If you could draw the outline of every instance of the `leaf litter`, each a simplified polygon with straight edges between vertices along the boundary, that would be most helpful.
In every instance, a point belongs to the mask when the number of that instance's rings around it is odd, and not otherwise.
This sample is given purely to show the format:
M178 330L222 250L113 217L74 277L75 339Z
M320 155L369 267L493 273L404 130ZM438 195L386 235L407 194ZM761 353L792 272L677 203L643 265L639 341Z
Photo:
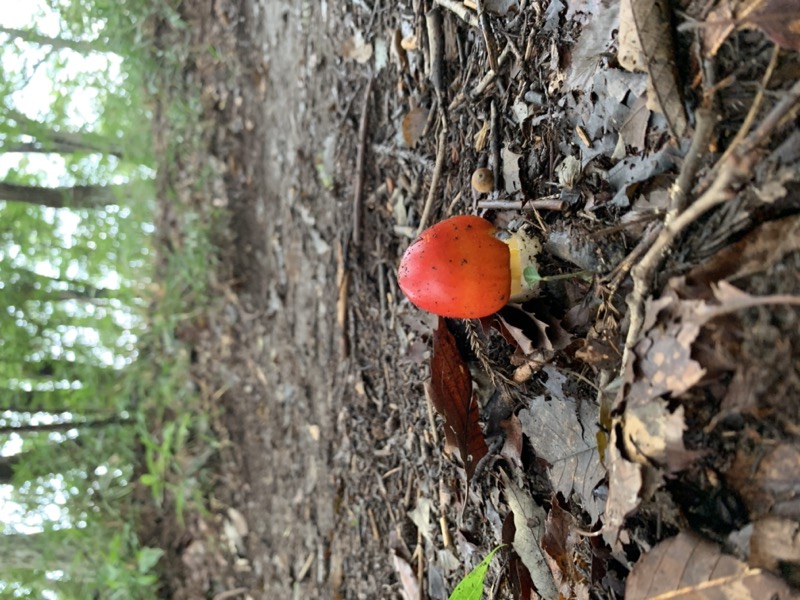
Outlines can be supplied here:
M397 95L383 95L404 147L382 149L377 164L395 192L386 212L377 196L367 203L372 217L413 231L421 216L479 212L499 224L525 222L554 252L540 264L543 277L589 269L587 282L547 281L536 299L466 327L440 319L431 336L421 329L409 336L407 368L428 369L431 404L438 417L429 418L425 441L438 443L440 431L456 467L439 481L449 490L438 507L423 494L403 513L419 534L415 552L425 553L439 598L443 579L457 584L434 557L445 549L468 569L500 543L510 543L503 565L492 563L483 574L497 597L620 597L627 577L631 597L651 597L652 583L692 566L682 554L671 567L662 559L686 540L696 557L725 557L716 546L752 518L759 566L748 566L746 555L735 559L730 581L697 567L696 578L669 584L676 597L742 585L754 595L782 583L759 568L774 569L779 560L763 548L790 531L791 503L767 474L751 482L744 475L776 442L792 450L798 400L791 396L791 420L783 425L756 382L762 363L747 367L766 331L790 332L782 352L798 352L796 305L800 287L790 275L797 259L795 191L800 180L786 121L795 114L790 107L779 113L781 98L791 98L798 57L792 53L792 25L776 25L779 1L750 3L718 2L717 9L731 8L733 28L716 29L706 4L604 0L537 3L477 3L436 0L423 13L398 6L396 72L392 76ZM503 185L480 199L468 183L477 167L487 167ZM390 294L392 317L402 340L411 306ZM767 38L781 45L781 67L758 72L739 65L770 63ZM718 104L713 136L701 139L698 112ZM710 492L702 501L689 501L675 491L683 482ZM632 324L626 298L641 298L641 322ZM638 267L643 256L655 264L645 277ZM666 240L663 251L649 258L655 240ZM535 205L544 198L559 200L556 209ZM409 240L396 228L398 254ZM744 498L742 505L725 501L727 492ZM407 594L417 593L399 569ZM429 363L423 349L429 339L433 348ZM698 528L713 542L696 541ZM769 157L753 171L757 155Z

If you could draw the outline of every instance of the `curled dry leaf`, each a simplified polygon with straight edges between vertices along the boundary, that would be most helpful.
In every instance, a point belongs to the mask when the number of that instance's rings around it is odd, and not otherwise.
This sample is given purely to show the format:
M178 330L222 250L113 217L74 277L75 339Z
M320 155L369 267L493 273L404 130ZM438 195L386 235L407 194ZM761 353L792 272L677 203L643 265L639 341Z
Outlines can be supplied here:
M722 598L768 598L783 600L796 597L785 582L772 574L748 566L735 558L722 553L719 547L693 534L684 533L660 543L637 562L627 580L625 597L629 600L640 600L660 598L695 600Z
M445 319L441 317L433 338L433 354L431 360L431 399L435 409L443 417L445 434L449 445L458 448L469 481L472 477L479 461L489 452L480 426L478 404L473 394L471 376L464 360L459 353L454 337L447 328Z

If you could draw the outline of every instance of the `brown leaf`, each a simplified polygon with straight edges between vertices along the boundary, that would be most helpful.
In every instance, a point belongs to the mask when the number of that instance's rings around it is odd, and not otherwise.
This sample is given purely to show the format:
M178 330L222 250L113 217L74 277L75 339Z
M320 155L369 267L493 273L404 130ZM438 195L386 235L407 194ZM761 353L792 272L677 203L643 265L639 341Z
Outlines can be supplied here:
M527 600L534 597L533 583L529 571L522 562L518 554L513 550L512 546L516 532L513 513L509 511L504 520L502 530L502 542L508 546L509 550L507 576L514 600Z
M777 573L786 567L796 573L800 565L800 524L791 519L771 517L758 520L754 524L750 544L749 562L751 566L764 568Z
M699 457L702 453L685 449L683 442L683 434L685 427L683 406L679 406L673 413L669 411L665 402L657 400L651 402L629 406L624 414L623 433L623 442L629 458L643 464L654 464L664 467L669 472L676 472L686 468Z
M733 280L767 270L790 252L800 249L800 215L792 216L764 223L754 229L737 242L726 247L716 253L704 263L694 268L686 277L687 281L692 284L709 284L724 279Z
M618 448L618 434L616 426L611 433L606 461L609 472L609 490L605 508L603 530L604 539L612 546L616 544L619 532L623 525L626 516L636 509L641 501L639 495L643 482L642 465L633 463L624 459Z
M625 68L631 71L645 71L648 75L648 108L662 113L665 117L672 136L678 138L684 134L688 123L678 81L669 9L664 0L622 0L620 7L619 62Z
M659 544L641 558L627 578L625 598L629 600L639 600L661 598L693 600L735 598L773 598L779 600L795 598L787 584L775 576L758 569L753 569L731 556L724 555L716 545L706 541L695 535L684 532Z
M741 498L750 513L751 518L757 518L770 513L776 515L800 520L800 504L797 499L800 498L800 474L797 467L800 462L800 449L790 444L781 444L765 452L763 448L755 452L742 450L738 452L733 464L726 474L727 483Z
M800 51L800 6L796 0L757 0L749 4L754 7L747 15L740 19L741 24L748 26L754 26L760 29L776 44L786 49Z
M420 590L417 578L411 566L407 561L395 554L393 556L393 566L407 598L420 598Z
M603 511L603 503L593 493L594 487L606 476L597 448L597 410L588 402L579 402L564 395L562 385L566 379L553 368L548 366L544 370L548 375L548 388L554 395L553 401L548 401L542 396L535 398L527 409L520 411L519 416L523 431L528 437L537 455L544 459L550 464L549 475L553 488L565 497L571 497L573 490L582 498L582 504L594 522Z
M416 146L426 126L428 118L428 110L422 107L416 107L405 114L402 120L401 130L403 142L407 147L412 148Z
M505 487L506 497L514 519L515 532L512 544L514 549L528 570L537 592L544 598L557 598L558 596L552 574L548 566L539 543L544 531L544 523L546 519L546 513L543 508L537 505L530 496L514 484L503 472L502 477Z
M553 565L551 567L559 584L561 597L568 598L578 598L586 584L586 579L579 566L582 560L577 549L582 537L578 532L577 522L574 516L559 505L558 500L554 497L545 526L545 532L541 540L542 549L551 557Z
M467 480L471 480L478 462L487 454L488 450L479 422L479 413L477 403L472 390L472 380L467 366L459 352L454 338L448 329L444 318L440 318L433 340L433 355L431 359L431 397L434 407L444 420L445 435L449 444L458 448L467 476Z

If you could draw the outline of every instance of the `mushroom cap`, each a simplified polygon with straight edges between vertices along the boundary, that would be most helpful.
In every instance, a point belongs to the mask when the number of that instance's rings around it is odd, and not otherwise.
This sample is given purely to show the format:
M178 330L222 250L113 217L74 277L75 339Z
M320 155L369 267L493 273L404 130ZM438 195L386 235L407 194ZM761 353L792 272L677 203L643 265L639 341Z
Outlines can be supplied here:
M480 217L463 215L447 219L427 229L408 247L401 260L398 275L398 282L401 289L413 304L422 309L441 316L456 318L479 318L492 314L501 308L510 300L511 280L509 263L510 253L508 246L493 235L496 229L492 223Z

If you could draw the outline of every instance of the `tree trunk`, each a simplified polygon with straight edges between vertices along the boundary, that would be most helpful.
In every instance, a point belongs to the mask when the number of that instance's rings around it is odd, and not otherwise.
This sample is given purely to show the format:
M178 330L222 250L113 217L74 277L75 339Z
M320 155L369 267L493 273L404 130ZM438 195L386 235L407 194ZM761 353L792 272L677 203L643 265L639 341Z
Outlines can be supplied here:
M82 186L50 188L46 187L18 185L0 181L0 200L17 201L57 208L95 208L107 205L118 204L118 195L122 195L123 186Z

